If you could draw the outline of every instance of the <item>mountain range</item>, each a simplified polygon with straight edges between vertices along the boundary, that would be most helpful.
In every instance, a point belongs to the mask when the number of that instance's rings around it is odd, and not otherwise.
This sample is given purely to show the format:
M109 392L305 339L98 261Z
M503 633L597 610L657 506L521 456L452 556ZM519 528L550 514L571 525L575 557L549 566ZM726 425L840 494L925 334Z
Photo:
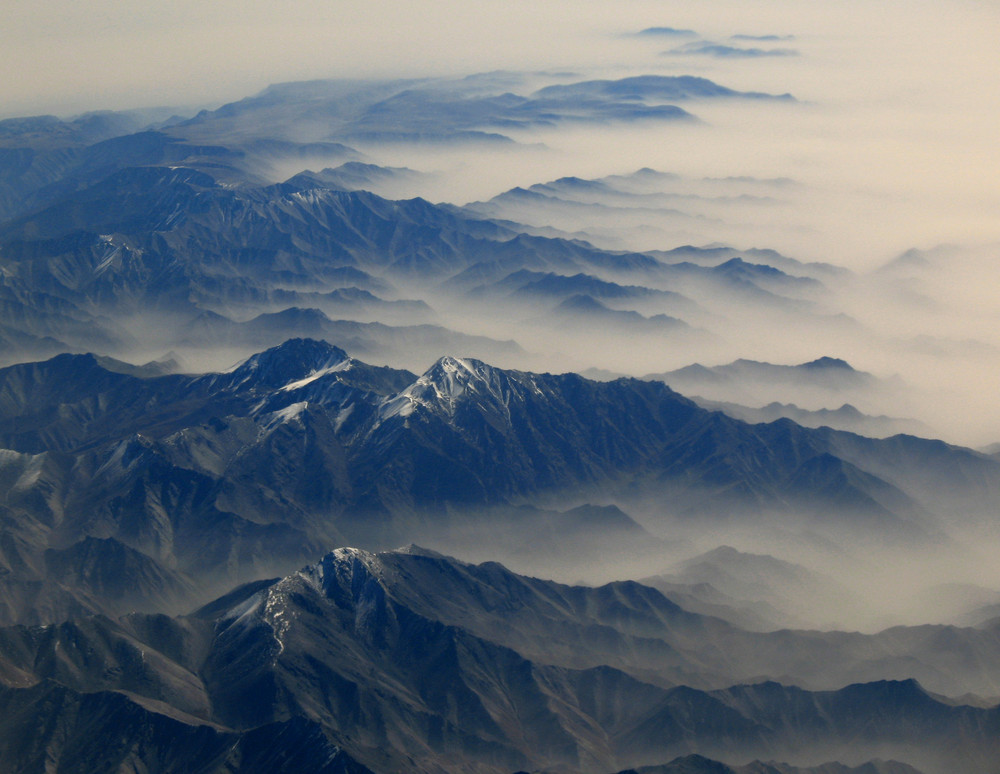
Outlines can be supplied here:
M1000 481L998 461L973 451L902 435L881 442L827 429L809 430L786 420L754 426L705 410L656 381L591 382L578 376L506 371L472 359L443 357L422 375L363 363L326 342L298 339L257 354L229 372L199 375L137 376L126 369L112 370L90 355L62 355L41 363L15 365L0 370L0 447L5 448L0 471L9 488L3 510L15 540L5 548L6 565L32 567L45 578L45 551L82 553L135 551L136 573L191 574L200 582L234 582L273 567L301 562L327 545L343 542L382 546L433 535L444 539L453 525L474 533L511 529L527 538L538 520L511 517L510 506L611 494L659 496L669 491L673 507L660 519L742 515L815 514L813 528L835 534L844 528L920 541L936 540L939 529L926 514L947 485L972 513L991 499ZM30 589L24 602L24 609L42 610ZM186 586L183 574L169 584L179 592Z
M584 589L518 576L495 563L469 565L417 548L378 554L343 548L283 579L257 582L235 590L185 617L133 614L114 621L102 616L43 627L10 627L0 630L5 727L21 740L3 751L5 766L21 770L71 754L80 766L123 765L193 771L262 770L260 756L267 754L281 772L296 764L316 771L450 771L467 766L486 772L560 766L583 772L607 772L672 760L695 749L722 759L795 756L802 760L883 755L919 761L922 771L990 772L996 757L996 710L949 704L910 680L855 684L836 690L810 691L761 680L710 690L674 684L669 675L690 675L714 662L726 664L726 638L771 638L774 663L794 667L789 655L812 647L843 656L851 649L810 632L744 635L717 620L685 612L651 588L628 582ZM114 721L120 741L112 748L88 745L88 727ZM899 647L900 633L889 632L856 649L862 660L872 659L872 648ZM977 637L981 644L998 641L995 633L954 630L949 636ZM45 707L49 723L28 728L22 720ZM802 653L810 666L823 661Z
M510 181L475 201L434 202L424 195L456 173L432 167L443 157L476 176L492 162L552 158L538 139L562 131L710 131L697 115L711 105L767 111L796 109L791 95L736 90L699 76L493 72L464 78L291 82L211 110L107 112L0 120L0 769L6 771L386 774L392 772L651 774L992 774L1000 751L1000 620L986 567L1000 491L1000 454L936 440L935 422L960 400L933 392L935 412L885 355L899 344L857 299L891 285L887 305L947 312L930 299L954 258L949 251L911 252L869 276L763 247L735 248L751 217L777 224L806 186L787 177L700 177L649 169ZM942 336L915 340L928 352L951 341ZM988 362L989 352L972 340L963 351Z

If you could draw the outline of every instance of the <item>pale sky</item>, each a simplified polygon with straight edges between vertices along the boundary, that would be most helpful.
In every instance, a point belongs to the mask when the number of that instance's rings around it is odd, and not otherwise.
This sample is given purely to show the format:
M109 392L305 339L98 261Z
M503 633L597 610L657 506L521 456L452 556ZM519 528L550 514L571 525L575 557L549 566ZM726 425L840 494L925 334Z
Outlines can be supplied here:
M0 33L0 63L6 76L1 86L3 115L159 104L203 103L236 98L282 80L554 67L655 66L649 46L638 46L621 35L649 26L688 28L716 41L733 34L774 34L823 39L844 58L837 69L846 77L856 72L854 65L882 68L865 87L875 97L887 86L900 86L899 100L919 99L923 78L938 86L957 81L977 80L983 98L996 100L994 42L1000 29L1000 3L969 0L833 0L821 3L793 0L711 0L695 3L672 0L545 0L292 0L279 4L257 0L219 0L209 3L181 0L120 1L14 0L6 6ZM830 88L843 89L838 72L826 71ZM961 92L966 83L951 84Z

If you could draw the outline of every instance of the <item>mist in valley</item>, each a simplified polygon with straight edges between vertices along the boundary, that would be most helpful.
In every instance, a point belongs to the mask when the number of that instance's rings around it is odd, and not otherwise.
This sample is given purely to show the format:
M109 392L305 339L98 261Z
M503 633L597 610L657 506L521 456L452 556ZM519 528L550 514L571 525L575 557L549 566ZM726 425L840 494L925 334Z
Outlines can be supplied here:
M396 537L369 545L384 548L409 542L472 562L497 561L519 573L571 584L593 586L630 579L654 586L685 609L719 618L751 630L806 629L876 633L892 627L940 624L965 627L984 625L1000 616L1000 575L991 559L1000 546L989 503L979 512L942 510L908 523L874 525L867 514L791 510L784 512L749 511L735 507L692 513L666 492L659 496L622 493L616 488L606 487L573 497L545 498L544 503L483 510L452 508L446 518L432 513Z

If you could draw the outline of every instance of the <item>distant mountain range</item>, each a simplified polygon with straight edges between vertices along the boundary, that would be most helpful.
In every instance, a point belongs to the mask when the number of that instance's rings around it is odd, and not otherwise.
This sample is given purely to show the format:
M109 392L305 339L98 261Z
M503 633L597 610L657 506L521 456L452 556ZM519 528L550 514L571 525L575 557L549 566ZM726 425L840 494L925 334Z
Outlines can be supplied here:
M917 420L880 415L874 416L863 413L847 402L837 409L806 410L795 405L773 402L758 408L720 401L711 401L693 395L692 399L705 408L722 411L730 416L751 423L764 423L786 418L806 427L829 427L874 437L885 437L900 434L918 435L925 437L934 437L933 429Z
M785 366L743 359L725 365L710 367L696 364L662 374L650 374L645 378L655 378L678 384L690 389L700 389L708 385L741 381L752 382L756 380L789 383L800 386L825 389L835 392L872 386L875 380L871 374L857 371L842 359L824 357L819 359L793 366Z
M225 175L254 176L270 161L283 157L359 160L360 154L347 144L354 141L481 142L512 142L502 132L541 125L647 120L692 120L690 112L670 103L722 98L791 100L791 96L735 91L701 77L643 76L618 80L557 83L517 96L510 89L524 90L527 78L513 73L493 73L461 79L416 79L389 81L314 81L274 85L257 95L191 117L172 116L155 111L93 113L67 120L46 116L0 120L0 216L6 220L127 167L184 164Z
M369 149L387 141L485 138L522 124L670 118L685 112L663 100L771 99L760 93L738 93L701 78L647 76L611 81L557 82L530 91L526 76L494 74L456 81L317 82L278 85L254 97L191 117L102 114L65 121L48 117L0 122L0 363L34 360L67 351L91 352L140 363L172 350L202 368L221 366L294 336L322 337L364 356L415 370L450 350L511 366L545 368L554 351L566 351L564 368L594 366L567 336L576 324L590 324L603 347L637 335L654 347L665 338L679 345L721 346L717 301L756 305L819 325L824 314L815 303L832 273L767 250L730 251L726 261L713 261L719 248L691 249L688 255L600 248L564 232L514 223L502 212L379 197L365 189L403 190L429 178L419 170L381 165L350 146L351 138L365 137ZM671 175L643 170L594 181L566 177L544 186L544 196L583 197L593 190L620 203L664 199L656 190ZM532 350L538 328L560 340L543 354ZM324 129L304 140L301 126Z
M833 629L846 627L836 624L836 617L859 613L858 608L864 604L834 579L801 566L772 556L742 552L728 546L721 546L710 551L682 561L663 573L642 579L642 583L656 588L687 610L722 618L743 628L766 631L790 628Z
M245 190L220 186L215 179L191 169L147 168L126 170L42 210L0 226L0 243L3 247L5 313L0 323L11 355L97 348L105 354L128 353L144 347L203 346L212 340L251 350L277 343L273 337L306 331L283 328L278 319L236 323L232 319L312 308L351 319L427 323L437 314L420 299L386 299L395 286L446 283L448 293L497 294L509 277L526 271L548 275L555 306L567 300L566 291L556 290L557 273L579 278L572 294L595 306L580 280L590 275L590 292L606 298L614 285L593 275L632 278L674 272L649 255L607 253L584 244L520 235L505 226L467 218L421 201L391 202L370 194L284 185ZM618 292L619 299L636 298L651 310L650 300L682 312L698 307L675 292L635 288ZM366 336L378 356L394 352L393 330L370 328ZM427 330L427 351L441 351L457 343L456 332ZM501 346L481 338L483 356L496 356ZM323 334L324 319L317 315L312 334ZM709 270L690 268L700 277Z
M880 437L904 433L933 436L933 430L917 420L864 413L848 401L874 405L905 393L906 386L900 377L881 378L854 368L842 359L825 356L802 364L788 365L741 359L723 365L709 366L696 363L668 372L648 374L642 378L661 380L708 408L718 410L748 422L767 422L786 417L802 425L813 427L825 426ZM807 409L789 401L793 399L819 408Z

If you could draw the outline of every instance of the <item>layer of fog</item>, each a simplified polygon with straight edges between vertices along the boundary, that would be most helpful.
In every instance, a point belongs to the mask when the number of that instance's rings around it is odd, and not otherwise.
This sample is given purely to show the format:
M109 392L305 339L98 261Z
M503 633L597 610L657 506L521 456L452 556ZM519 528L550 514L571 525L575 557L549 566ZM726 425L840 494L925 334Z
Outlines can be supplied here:
M660 211L610 213L605 223L583 212L577 222L543 206L521 213L533 227L557 226L602 245L646 249L718 243L773 248L799 260L828 262L860 272L862 280L828 281L831 291L807 318L723 299L717 308L685 320L718 336L691 344L675 337L643 338L640 346L622 347L620 337L587 331L582 343L573 324L562 330L519 324L517 307L477 318L478 306L440 297L435 305L444 323L498 338L512 337L540 356L521 365L548 370L595 368L634 375L667 370L695 362L712 365L743 357L793 365L828 354L886 379L899 373L912 391L860 402L862 412L913 415L948 440L980 446L1000 438L1000 426L990 386L1000 374L1000 343L989 289L996 287L995 241L1000 235L995 215L1000 198L992 132L998 112L997 95L984 92L970 75L992 67L991 10L971 4L941 4L851 3L808 14L771 2L748 17L735 6L713 18L676 8L669 9L671 26L693 28L708 40L742 32L794 34L798 57L729 61L662 56L664 40L625 35L624 15L608 28L623 32L596 45L580 76L621 76L640 72L695 73L737 89L795 94L798 103L703 100L685 104L703 123L558 127L509 133L521 146L360 146L372 162L418 169L428 176L387 186L381 193L459 203L487 200L504 191L569 176L599 178L649 167L679 176ZM927 273L921 293L896 273L868 274L910 248L931 248L943 242L986 247L942 257ZM663 21L666 9L648 17L651 7L637 5L635 30ZM814 410L839 406L772 394ZM773 180L792 181L765 193ZM525 62L553 65L528 56Z
M543 143L550 153L482 149L369 149L378 162L440 172L437 184L415 187L410 193L454 203L488 198L505 190L568 175L596 177L650 167L692 178L742 176L794 178L807 186L792 207L769 219L756 212L750 225L732 217L730 227L743 226L743 246L766 245L803 258L871 268L910 247L928 247L943 241L966 242L1000 237L993 215L1000 200L992 129L1000 112L1000 101L970 76L991 71L996 11L971 4L846 3L807 13L779 1L745 8L729 3L713 4L713 13L669 8L632 4L636 30L667 16L674 25L694 28L706 37L719 37L747 29L793 33L802 56L763 61L678 60L661 56L662 40L607 33L627 30L628 10L606 21L604 41L594 41L603 14L591 8L588 56L547 62L548 66L572 69L581 77L618 77L642 73L695 74L739 90L794 94L799 104L700 101L683 105L706 123L699 126L667 125L615 126L599 131L565 128L510 135L524 144ZM539 60L528 55L507 66L518 71ZM706 228L702 241L719 241L718 232ZM531 37L527 29L513 43Z
M32 71L5 84L4 105L71 95L93 110L119 106L122 93L131 95L134 105L209 101L215 88L220 99L241 97L272 82L299 78L458 75L494 69L572 71L583 77L618 77L643 73L698 74L736 89L793 94L804 104L783 107L699 103L691 108L708 126L570 133L561 130L518 139L547 143L554 155L492 158L478 149L464 156L447 150L437 165L446 175L423 196L460 203L566 174L593 176L648 166L693 176L787 176L804 182L810 190L790 216L760 223L741 244L764 244L808 258L870 267L909 247L1000 237L993 213L1000 202L994 134L1000 99L982 80L994 66L994 32L1000 23L995 5L969 2L852 1L806 8L789 0L753 4L716 0L709 6L635 0L609 8L599 3L552 2L540 8L521 1L499 5L444 2L425 9L397 0L336 5L300 0L278 12L260 5L174 3L167 6L77 6L53 0L19 8L5 26L2 53L14 73L18 62L32 61ZM724 41L737 34L793 36L800 56L741 59L664 55L674 41L634 34L645 27L666 26L695 30L699 40ZM401 158L386 153L378 162L434 168L433 158L416 159L408 149Z
M132 362L154 359L173 349L191 370L216 370L288 336L330 337L361 360L423 372L442 354L477 357L499 367L548 372L599 370L609 378L619 375L642 377L671 371L695 363L713 367L742 358L782 365L797 365L825 357L840 358L872 378L857 385L744 376L736 381L694 386L678 381L671 385L684 394L754 407L780 402L814 411L850 405L867 415L917 419L928 427L924 434L979 448L1000 440L1000 417L993 392L1000 375L1000 330L990 295L996 284L995 250L931 252L925 266L901 264L872 275L825 279L826 290L801 305L764 295L759 298L712 284L627 276L606 276L618 283L683 294L679 300L669 295L599 300L607 310L601 314L566 306L562 296L483 291L399 286L385 298L424 299L431 309L410 315L405 308L380 318L379 306L366 311L305 301L302 305L322 307L331 321L320 327L281 328L268 337L256 326L254 336L231 338L226 352L212 353L223 341L195 342L182 321L130 320L126 326L142 344L139 351L123 353ZM334 322L338 318L402 326L431 323L438 327L395 332L379 325L364 333ZM238 322L278 308L250 308L216 309Z
M662 500L632 498L620 501L623 511L645 527L651 537L642 540L608 527L591 526L585 540L573 532L548 533L542 517L511 519L511 509L472 514L452 512L446 529L432 521L420 527L415 543L472 562L499 561L517 572L571 584L598 585L619 580L637 580L655 587L686 609L728 620L743 628L767 631L789 628L874 633L896 626L942 625L973 627L1000 619L1000 571L991 559L1000 548L1000 535L990 526L957 523L928 541L881 533L844 512L819 519L799 513L741 514L725 513L692 519L679 516ZM581 503L576 500L550 503L548 513L563 513Z

